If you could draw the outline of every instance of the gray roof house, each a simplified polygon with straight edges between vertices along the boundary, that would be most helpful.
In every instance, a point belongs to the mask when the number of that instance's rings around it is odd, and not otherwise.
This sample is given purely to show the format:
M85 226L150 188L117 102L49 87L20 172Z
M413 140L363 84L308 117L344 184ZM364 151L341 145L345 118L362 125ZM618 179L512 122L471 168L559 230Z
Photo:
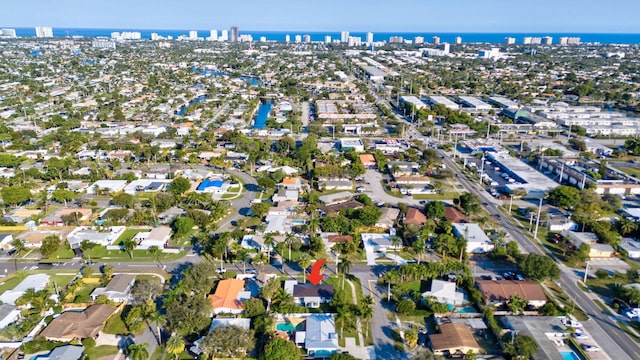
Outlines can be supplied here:
M129 297L131 289L135 282L135 276L127 274L118 274L113 276L113 277L107 285L106 287L100 288L96 288L90 295L94 302L99 296L104 295L110 300L119 303L125 302Z
M308 354L309 355L315 358L325 358L338 351L338 337L335 328L335 323L332 315L318 315L310 315L306 320L305 341L304 346Z

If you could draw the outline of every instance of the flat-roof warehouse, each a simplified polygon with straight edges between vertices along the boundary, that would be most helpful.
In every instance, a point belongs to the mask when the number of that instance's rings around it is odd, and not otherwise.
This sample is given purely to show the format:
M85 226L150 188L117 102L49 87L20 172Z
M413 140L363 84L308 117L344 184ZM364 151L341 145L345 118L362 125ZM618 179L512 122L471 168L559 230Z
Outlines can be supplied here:
M429 98L429 102L434 105L443 105L450 109L455 110L459 110L460 106L446 97L442 96L430 96Z
M505 152L493 153L495 152L489 152L486 156L490 159L513 177L519 180L520 184L506 184L505 186L511 191L521 188L525 189L529 193L531 192L548 191L560 185L546 176L518 159L511 156Z

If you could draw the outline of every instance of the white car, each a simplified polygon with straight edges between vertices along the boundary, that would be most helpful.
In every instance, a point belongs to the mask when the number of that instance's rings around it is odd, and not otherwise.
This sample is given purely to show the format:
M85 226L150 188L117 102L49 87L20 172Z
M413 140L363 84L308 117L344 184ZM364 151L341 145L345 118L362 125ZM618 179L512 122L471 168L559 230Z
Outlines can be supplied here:
M597 346L595 346L587 345L583 344L582 346L585 351L590 352L599 352L600 350L601 349Z
M585 334L581 333L577 333L573 335L576 340L586 340L590 338Z
M220 274L222 274L226 272L227 271L226 268L222 267L219 267L215 270Z

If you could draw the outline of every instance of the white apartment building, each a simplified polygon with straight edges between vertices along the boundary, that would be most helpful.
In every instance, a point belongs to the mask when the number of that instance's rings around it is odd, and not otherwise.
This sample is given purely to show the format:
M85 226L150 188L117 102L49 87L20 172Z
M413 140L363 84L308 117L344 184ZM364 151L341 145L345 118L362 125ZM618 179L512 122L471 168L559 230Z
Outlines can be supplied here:
M48 38L53 37L53 32L51 27L47 27L39 26L35 28L36 36L38 38Z

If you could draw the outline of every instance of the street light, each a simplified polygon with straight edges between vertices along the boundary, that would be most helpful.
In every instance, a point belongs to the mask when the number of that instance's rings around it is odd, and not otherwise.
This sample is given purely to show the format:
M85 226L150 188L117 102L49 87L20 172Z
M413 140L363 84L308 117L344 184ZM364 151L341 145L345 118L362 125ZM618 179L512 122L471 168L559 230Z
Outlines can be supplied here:
M587 279L588 275L589 265L590 260L588 260L586 261L586 265L583 281L583 283L586 284Z

